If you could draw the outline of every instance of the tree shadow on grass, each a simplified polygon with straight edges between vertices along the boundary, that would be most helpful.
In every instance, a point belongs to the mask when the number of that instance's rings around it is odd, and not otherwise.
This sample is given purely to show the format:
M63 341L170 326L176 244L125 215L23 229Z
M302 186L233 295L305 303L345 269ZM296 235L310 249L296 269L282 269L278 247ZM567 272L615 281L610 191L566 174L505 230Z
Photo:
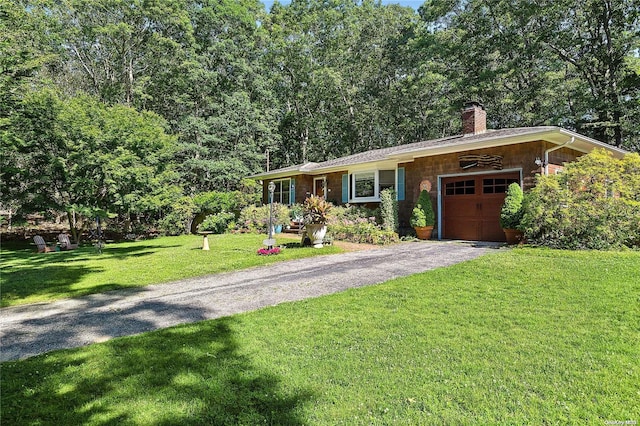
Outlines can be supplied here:
M80 283L84 276L94 273L104 272L105 268L98 266L85 266L82 262L90 262L94 265L102 259L114 258L119 260L150 255L159 250L180 247L176 245L166 246L138 245L125 247L108 247L102 254L98 254L93 247L83 247L70 251L38 254L28 249L2 251L1 280L2 306L8 306L11 300L18 300L38 295L51 295L64 294L68 297L72 297L129 287L111 283L84 288L73 288L74 284Z
M139 257L152 254L158 251L173 248L180 247L180 245L165 245L161 246L153 245L139 245L127 247L120 247L107 245L100 256L122 259L129 257Z
M94 246L90 244L86 244L77 249L67 251L63 251L44 253L37 253L34 248L21 248L17 249L9 247L9 248L2 246L1 257L2 262L23 261L32 264L44 264L101 258L125 258L133 255L140 256L152 254L160 250L175 248L181 245L135 245L123 246L116 243L111 243L104 246L102 253L99 253Z
M306 423L299 415L301 405L314 396L306 390L283 390L281 379L274 374L257 367L235 335L241 325L233 316L221 319L167 329L138 336L123 338L80 350L62 351L18 362L3 363L1 424L122 424L196 425L277 424L300 425Z
M286 248L304 248L304 246L298 242L297 241L295 242L280 244L282 245Z
M98 292L116 289L122 287L114 284L105 285L88 289L72 289L73 285L81 281L84 276L93 273L102 272L103 268L69 265L33 265L29 268L22 268L18 269L12 268L2 272L2 306L7 306L14 300L20 300L39 295L54 295L62 293L74 296L85 294L89 291Z

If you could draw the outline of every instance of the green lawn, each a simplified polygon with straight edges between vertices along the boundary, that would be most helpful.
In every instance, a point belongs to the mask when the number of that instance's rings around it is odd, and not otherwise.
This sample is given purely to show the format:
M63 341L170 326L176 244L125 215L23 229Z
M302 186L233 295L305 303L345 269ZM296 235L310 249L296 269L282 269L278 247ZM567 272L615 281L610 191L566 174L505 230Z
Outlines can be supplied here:
M640 421L640 252L571 252L525 249L498 252L476 260L398 280L302 302L290 303L240 315L119 339L79 349L55 352L23 361L2 363L1 424L92 424L196 425L205 424L419 424L581 424L603 425L607 421Z
M297 247L297 240L279 236L277 243L290 245L277 256L259 256L256 252L262 245L265 235L227 235L209 235L210 251L202 251L202 237L193 235L176 237L166 237L136 242L107 244L102 254L98 254L91 244L74 251L36 254L33 248L16 249L3 243L0 267L0 307L53 300L130 287L135 287L267 264L283 260L340 252L339 248L332 246L319 249Z

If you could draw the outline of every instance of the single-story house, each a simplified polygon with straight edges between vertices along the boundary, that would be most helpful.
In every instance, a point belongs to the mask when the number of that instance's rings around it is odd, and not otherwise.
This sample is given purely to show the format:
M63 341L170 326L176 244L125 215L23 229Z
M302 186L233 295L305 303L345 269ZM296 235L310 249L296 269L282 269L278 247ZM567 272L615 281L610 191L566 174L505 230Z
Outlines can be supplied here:
M499 225L499 215L507 187L511 182L518 182L525 190L535 185L535 176L542 173L558 173L566 162L570 162L596 148L606 148L618 159L625 155L626 151L568 130L553 126L547 126L490 130L486 129L486 112L484 106L476 102L465 104L462 113L462 134L454 136L373 150L317 163L312 162L269 171L252 177L263 181L263 201L268 202L268 185L272 180L275 184L274 201L286 204L302 202L311 194L322 196L335 204L363 204L374 208L379 202L380 190L391 187L396 188L399 205L400 227L409 227L409 218L421 190L425 189L430 193L437 218L436 225L437 238L488 241L504 241L504 234Z

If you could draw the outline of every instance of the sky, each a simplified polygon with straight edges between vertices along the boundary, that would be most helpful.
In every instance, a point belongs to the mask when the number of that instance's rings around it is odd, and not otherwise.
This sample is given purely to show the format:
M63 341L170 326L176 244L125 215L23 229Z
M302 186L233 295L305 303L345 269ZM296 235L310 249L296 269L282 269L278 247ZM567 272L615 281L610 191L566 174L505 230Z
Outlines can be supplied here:
M402 6L406 6L411 7L416 10L424 3L424 0L382 0L381 3L384 4L398 4ZM269 11L271 7L275 0L261 0L265 5L266 10ZM286 4L290 3L290 0L278 0L282 4Z

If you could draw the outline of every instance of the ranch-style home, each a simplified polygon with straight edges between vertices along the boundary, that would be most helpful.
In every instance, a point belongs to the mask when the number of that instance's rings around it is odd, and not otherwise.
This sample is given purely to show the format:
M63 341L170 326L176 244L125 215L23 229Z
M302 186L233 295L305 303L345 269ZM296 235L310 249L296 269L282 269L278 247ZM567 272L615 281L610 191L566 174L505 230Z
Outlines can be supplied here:
M275 182L274 201L286 204L302 202L311 194L322 196L337 205L350 203L377 207L381 190L391 187L396 188L399 205L400 228L408 228L410 215L422 188L430 193L437 218L435 236L439 239L452 239L490 241L504 241L504 234L499 224L499 215L507 187L511 182L517 182L526 190L534 185L536 175L559 173L565 164L598 147L608 149L617 159L625 155L626 151L568 130L553 126L517 128L490 130L486 129L486 111L480 103L470 102L465 105L462 112L462 134L454 136L369 151L318 163L308 163L270 171L252 176L263 181L263 201L268 202L268 183Z

